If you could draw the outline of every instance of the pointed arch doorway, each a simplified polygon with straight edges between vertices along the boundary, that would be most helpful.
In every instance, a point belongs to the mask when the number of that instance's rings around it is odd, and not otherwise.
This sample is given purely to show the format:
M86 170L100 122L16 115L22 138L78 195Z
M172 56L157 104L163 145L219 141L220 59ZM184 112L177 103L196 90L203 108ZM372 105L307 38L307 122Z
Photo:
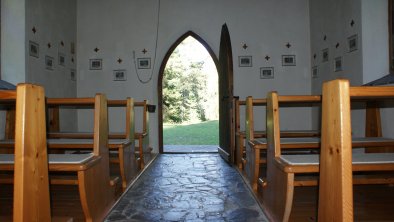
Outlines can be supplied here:
M215 65L218 72L220 71L219 66L219 59L213 51L211 47L198 35L192 31L188 31L176 40L171 46L167 52L161 64L159 72L158 87L158 109L159 131L159 149L160 153L163 153L163 115L163 83L164 71L167 63L171 55L180 43L182 43L187 37L192 37L196 40L203 45L210 55ZM223 116L219 116L219 123L228 120L228 118L223 118ZM224 87L220 87L221 78L219 73L219 90ZM218 100L219 104L221 104L220 101L221 99ZM228 160L228 156L224 159ZM222 140L220 137L218 141ZM230 80L232 81L232 75ZM219 131L219 135L223 135L220 133ZM219 95L221 95L220 93L219 91ZM219 151L221 150L219 147ZM231 86L232 88L232 82Z

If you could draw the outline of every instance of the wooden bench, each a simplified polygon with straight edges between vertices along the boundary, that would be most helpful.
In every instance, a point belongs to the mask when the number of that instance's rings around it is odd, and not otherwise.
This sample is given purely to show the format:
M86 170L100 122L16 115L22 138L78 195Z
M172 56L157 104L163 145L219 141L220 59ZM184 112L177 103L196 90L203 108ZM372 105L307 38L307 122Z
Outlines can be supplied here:
M323 83L323 102L322 125L322 142L320 159L319 202L318 215L319 221L353 221L353 185L357 179L351 173L357 168L361 167L360 163L355 166L358 157L352 155L351 121L350 100L356 98L373 100L372 107L370 102L366 105L367 112L366 124L373 122L371 126L367 126L366 131L366 136L377 136L376 131L381 138L380 114L377 112L378 108L378 104L377 100L384 98L394 98L394 87L350 87L348 80L336 80ZM394 158L392 153L380 154L365 154L367 163L363 163L362 170L369 171L393 171ZM382 148L386 151L393 151L393 145ZM374 161L369 155L379 157L379 159ZM368 131L368 127L373 129L372 134ZM368 116L372 116L372 121L368 120ZM393 183L392 177L390 177L390 183ZM332 148L335 148L336 152L332 152ZM370 149L376 149L375 147Z
M135 144L133 143L135 118L134 117L134 102L132 98L128 98L125 100L109 100L111 107L125 107L126 119L125 132L121 134L111 134L113 135L108 141L108 147L111 151L110 156L110 162L119 165L119 173L122 180L122 187L124 191L127 186L135 175L137 174L137 170L135 166L136 161L134 156ZM48 147L52 149L93 149L93 133L81 132L61 132L57 131L56 133L49 133L48 136ZM72 106L76 108L93 106L95 103L89 103L89 98L47 98L47 105L51 111L54 106L57 114L59 112L59 108ZM55 114L56 118L49 117L53 120L50 122L59 122L59 115ZM53 112L50 112L50 116L54 116Z
M0 100L3 102L9 100L16 101L16 117L14 109L13 115L15 119L13 128L16 133L15 146L15 168L14 172L15 176L13 204L13 221L51 221L50 195L49 191L48 172L48 165L46 143L45 114L45 97L43 87L27 84L18 84L16 91L0 90ZM12 154L3 154L5 155L14 155Z
M148 102L145 100L141 102L133 102L134 109L130 109L136 113L136 108L139 108L142 115L142 129L138 131L134 129L134 139L138 142L138 146L135 146L134 151L138 157L137 161L139 162L140 169L144 168L146 161L143 154L150 154L152 150L149 145L149 116L147 110ZM89 132L60 132L59 108L60 102L57 106L53 105L49 110L49 127L50 131L48 134L48 138L55 138L88 139L92 138L93 133ZM128 111L127 104L126 100L108 100L108 107L126 107L126 127L124 133L115 133L111 132L109 135L109 139L126 139L129 137L130 127L129 121L128 121L130 112Z
M263 204L270 218L276 221L288 221L291 211L295 186L316 186L318 178L314 176L319 175L319 162L324 163L326 169L321 171L321 174L327 174L320 181L320 190L322 189L326 192L340 192L339 188L335 188L341 182L334 179L344 173L348 176L353 174L345 171L362 172L353 179L353 184L379 184L394 183L394 178L391 171L394 171L394 154L373 154L357 153L353 154L353 163L346 163L349 165L340 165L334 166L332 161L348 156L352 156L351 150L355 147L377 147L394 146L394 139L386 138L351 138L350 118L350 114L345 117L344 113L339 112L333 113L336 108L330 107L338 104L327 97L326 86L324 89L322 115L322 138L310 138L304 143L302 138L298 138L297 142L289 140L287 144L279 135L280 129L279 120L279 102L281 98L274 92L269 93L267 100L267 139L266 143L267 155L267 173L266 177L262 179L262 194ZM317 154L299 155L289 155L283 154L282 149L287 148L295 148L299 146L307 148L321 148L322 155ZM335 206L330 203L326 208L334 208L339 211L329 211L332 215L339 214L343 211L338 209L345 205ZM343 94L341 87L335 87L328 93L335 94ZM337 137L344 132L349 140L345 141ZM346 151L342 151L339 146L346 141ZM394 95L394 87L385 88ZM363 172L372 172L379 171L379 174L363 174ZM346 121L345 128L342 127L342 121ZM323 201L331 199L325 195ZM350 99L347 105L350 113ZM349 192L349 186L342 191ZM323 214L323 218L328 218L327 213ZM338 221L329 219L328 221Z
M260 168L264 171L266 160L266 131L259 131L256 133L254 125L254 107L256 104L262 106L266 106L266 99L254 99L250 96L246 98L245 105L245 136L244 141L246 138L247 144L245 147L245 156L243 160L245 172L252 188L255 191L257 191L257 187L258 181L259 176L264 175ZM320 135L319 131L313 130L281 130L280 133L281 138L315 137ZM282 98L281 103L287 104L302 103L315 103L321 100L319 96L300 97L296 96L287 96Z
M86 154L48 154L48 169L51 174L49 180L51 184L78 185L81 203L86 221L102 221L108 211L115 201L115 189L117 178L110 180L109 167L109 151L107 147L108 141L108 135L107 102L105 95L100 94L86 102L94 103L94 133L93 152ZM0 170L10 172L14 171L14 154L1 154L2 161L0 161ZM17 181L7 177L1 178L1 182L12 182L17 183ZM67 173L67 176L56 177L52 177L52 173ZM45 129L45 124L41 128L34 129L38 131ZM15 159L19 159L18 154ZM70 172L74 175L69 176Z

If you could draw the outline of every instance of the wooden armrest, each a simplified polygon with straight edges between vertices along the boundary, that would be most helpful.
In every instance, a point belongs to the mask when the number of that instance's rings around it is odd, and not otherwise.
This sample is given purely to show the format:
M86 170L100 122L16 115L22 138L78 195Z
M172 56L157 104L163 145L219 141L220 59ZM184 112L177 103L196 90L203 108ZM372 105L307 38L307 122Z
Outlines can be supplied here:
M101 161L102 157L100 156L95 156L85 163L81 164L50 164L48 165L49 171L82 171L86 170L91 167L97 164Z

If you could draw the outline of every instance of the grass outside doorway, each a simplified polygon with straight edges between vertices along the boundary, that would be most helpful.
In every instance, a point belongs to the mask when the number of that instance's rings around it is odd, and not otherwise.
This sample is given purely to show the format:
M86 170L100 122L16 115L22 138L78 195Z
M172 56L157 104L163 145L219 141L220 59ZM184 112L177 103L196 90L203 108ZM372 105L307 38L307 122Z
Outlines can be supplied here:
M204 122L191 124L163 124L163 141L165 145L219 145L219 120L212 120Z

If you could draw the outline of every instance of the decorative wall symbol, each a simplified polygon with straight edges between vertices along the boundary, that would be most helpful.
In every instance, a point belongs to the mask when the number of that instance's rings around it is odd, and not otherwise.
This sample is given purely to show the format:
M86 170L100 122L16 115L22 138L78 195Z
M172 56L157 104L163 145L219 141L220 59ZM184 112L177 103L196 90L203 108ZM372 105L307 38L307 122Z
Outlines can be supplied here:
M54 66L54 58L49 56L45 56L45 63L46 69L51 70L53 70Z
M61 53L59 53L58 56L58 61L59 65L64 66L65 66L65 54Z
M74 58L72 56L71 61L73 64L74 62Z
M238 59L239 63L239 67L252 67L252 56L239 56Z
M102 70L102 59L90 59L89 62L89 69L92 70Z
M35 27L35 25L32 29L32 32L35 34L37 31Z
M313 66L315 67L312 67L312 78L317 78L318 76L318 71L317 66Z
M342 57L336 57L334 63L334 70L335 72L342 71Z
M260 70L260 79L273 79L274 77L274 67L261 67Z
M96 47L96 48L93 50L97 53L100 49Z
M35 42L31 41L29 41L29 55L34 57L39 58L39 44Z
M350 52L354 51L358 49L358 35L356 34L354 35L353 35L349 37L348 38L348 46L349 52Z
M313 54L313 58L316 59L317 55L315 54L317 53Z
M151 59L149 58L139 58L137 59L138 63L138 69L150 69L151 67Z
M288 42L286 45L287 48L290 48L291 46L292 45Z
M335 47L337 48L341 45L339 43L336 43Z
M324 49L322 51L322 62L327 62L329 57L329 52L328 48Z
M352 21L350 23L351 27L353 27L355 23L354 20L350 20Z
M294 55L282 55L282 66L296 66L296 56Z
M145 48L141 51L145 54L147 53L147 50Z
M265 58L267 61L271 58L267 55L266 54Z
M51 43L48 43L47 46L49 48L51 48Z
M325 34L323 40L326 41L327 40L327 36Z
M242 47L242 48L246 50L248 47L245 42Z
M116 81L126 81L127 79L126 70L114 70L113 73L113 80Z
M63 48L64 46L64 42L62 41L61 40L60 44Z
M122 63L122 59L120 58L119 57L117 61L119 64Z

